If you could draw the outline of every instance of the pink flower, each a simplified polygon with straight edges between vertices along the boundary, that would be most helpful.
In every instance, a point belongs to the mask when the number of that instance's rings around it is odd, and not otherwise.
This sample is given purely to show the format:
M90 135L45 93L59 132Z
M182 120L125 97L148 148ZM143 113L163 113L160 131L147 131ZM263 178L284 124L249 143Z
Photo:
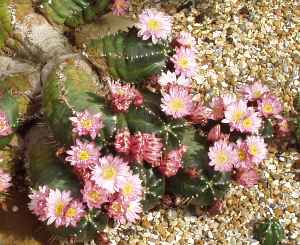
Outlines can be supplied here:
M132 223L139 219L140 219L140 215L143 211L140 200L139 199L135 199L135 200L130 201L127 206L125 213L125 216L128 221Z
M120 16L124 15L128 13L129 5L129 4L128 0L114 0L114 2L112 6L112 11L114 15Z
M243 85L239 90L239 92L245 96L245 100L246 99L250 101L254 101L260 99L261 97L269 92L269 88L261 83L262 82L256 82L250 85Z
M232 170L233 166L236 162L238 158L236 148L235 150L234 145L224 140L220 140L216 142L215 142L213 146L209 148L209 152L208 155L210 159L209 165L215 167L213 168L217 171L224 172L228 172Z
M57 190L59 189L53 190L51 189L47 198L47 210L46 214L48 219L47 224L49 225L53 223L55 223L55 227L57 227L65 225L64 220L65 214L65 210L72 200L70 191L63 191Z
M190 113L187 118L188 120L194 124L199 124L204 125L206 124L211 113L210 109L204 106L202 102L195 102L197 103L193 103L193 108L192 108Z
M147 40L151 38L153 43L155 44L159 41L162 40L166 40L171 35L172 27L172 17L165 14L154 9L145 9L139 16L139 22L137 25L138 30L139 28L138 36L143 38L141 39L146 40Z
M71 117L70 119L74 128L73 127L73 132L77 133L79 136L83 136L90 135L92 139L94 139L99 135L100 131L103 127L103 124L100 113L93 115L86 110L83 112L77 112L75 113L75 117Z
M85 214L86 213L84 209L84 207L82 203L76 200L73 200L66 208L64 218L64 224L66 227L71 226L75 227Z
M83 200L87 205L89 209L96 208L100 208L102 204L108 201L109 197L109 195L106 190L103 189L97 186L92 182L91 181L87 181L84 185L84 189L81 191L83 196Z
M248 148L248 152L251 156L251 160L255 163L258 164L265 160L267 156L267 146L265 143L263 138L259 136L248 136L246 139L246 143Z
M235 168L240 169L248 169L252 167L253 166L253 162L252 161L251 156L248 151L248 147L245 141L242 141L240 138L237 142L236 148L237 150L238 155L238 159L236 163L234 164Z
M290 135L291 131L291 129L290 129L288 120L286 118L283 118L279 119L276 125L276 127L277 135L281 137L285 137L289 135Z
M164 112L168 115L172 116L175 118L181 118L186 116L190 114L193 108L192 96L189 94L188 90L182 87L176 86L171 86L168 93L163 93L163 95L161 107Z
M215 97L213 98L210 104L211 111L210 116L209 118L213 120L219 120L223 118L224 118L224 113L228 106L236 102L236 97L230 94L224 94L226 95Z
M11 176L7 173L5 173L1 168L0 170L0 193L4 193L7 192L8 189L11 185L11 180L12 180Z
M5 113L6 112L0 111L0 137L2 136L6 136L12 133L12 129Z
M168 177L170 177L176 175L179 169L182 168L183 162L182 163L184 154L187 150L187 148L185 145L181 145L178 149L170 151L164 158L161 162L161 164L159 167L160 172L164 175Z
M47 220L47 199L49 195L50 189L46 186L39 186L39 188L37 191L33 190L32 190L31 194L29 194L30 201L28 205L29 210L38 217L40 221L44 221Z
M258 113L254 112L254 111L251 107L249 108L248 109L248 114L238 123L237 124L237 128L240 132L253 133L258 133L258 132L262 125L262 120L258 115Z
M179 36L176 38L176 42L181 46L192 50L195 50L196 45L196 41L194 37L193 37L191 33L187 32L180 32Z
M217 141L224 138L224 136L221 131L221 126L222 125L218 124L216 125L212 128L210 130L208 134L208 137L207 137L209 141L213 141L211 142Z
M134 89L128 84L123 85L118 81L110 81L109 84L109 88L110 90L112 107L115 112L126 112L129 108L130 106L133 102L136 96L135 89Z
M104 189L109 193L113 193L119 191L121 187L121 181L124 179L128 178L129 172L129 167L127 166L127 162L123 161L121 158L112 156L113 155L109 155L103 157L99 159L99 164L98 164L94 167L92 171L92 175L91 179L94 181L97 186L102 188Z
M115 137L115 141L114 143L115 149L118 153L122 153L127 155L128 154L130 153L130 140L131 138L130 133L128 129L124 129L122 130L118 130L118 131Z
M94 143L85 142L81 142L81 141L77 139L76 141L76 145L75 146L71 146L71 150L68 150L67 153L69 156L64 160L69 161L71 165L76 167L80 169L86 169L92 166L98 162L98 157L99 159L100 154L99 150Z
M142 106L144 102L144 98L143 94L136 89L134 91L135 95L134 100L133 102L136 107L140 107Z
M271 116L277 116L282 112L283 108L281 103L278 98L272 95L266 95L268 96L264 96L259 102L258 100L258 108L260 112L264 117L268 118Z
M191 84L191 80L182 76L181 75L178 79L174 72L167 71L167 73L163 72L160 77L159 76L158 83L159 83L161 87L165 87L169 85L177 85L185 87L189 87Z
M240 170L237 175L237 182L241 185L245 187L250 188L257 184L259 180L259 177L257 171L254 169L242 169L244 170Z
M248 104L244 101L240 100L229 105L226 109L224 113L225 115L225 119L222 120L223 123L229 123L231 130L237 129L235 130L240 130L240 126L243 119L248 115L249 111L247 105Z
M120 182L120 190L121 198L126 201L135 199L141 197L143 190L142 183L138 175L129 175L126 179L122 179Z
M116 221L121 224L125 224L126 223L126 219L124 215L125 215L126 208L126 204L120 199L117 199L112 202L111 202L109 207L108 210L108 216Z
M197 65L196 56L194 52L189 49L183 48L178 48L180 49L176 49L176 52L171 59L171 60L174 64L175 68L175 73L178 75L184 76L185 77L190 78L196 74L197 70Z
M140 162L144 160L145 161L149 163L153 167L159 166L161 157L162 155L162 147L163 149L162 139L155 136L155 134L142 133L138 133L131 137L131 144L130 149L132 156L136 161Z

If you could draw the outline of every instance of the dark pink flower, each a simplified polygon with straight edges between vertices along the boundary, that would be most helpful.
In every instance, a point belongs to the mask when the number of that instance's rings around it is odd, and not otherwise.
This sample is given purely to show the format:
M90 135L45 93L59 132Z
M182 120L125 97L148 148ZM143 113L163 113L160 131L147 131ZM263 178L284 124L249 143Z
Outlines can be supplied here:
M134 102L133 102L136 107L141 107L143 105L144 101L144 96L139 91L135 89L135 95Z
M212 142L217 141L224 138L224 136L221 131L221 126L222 125L218 124L216 125L212 128L210 130L208 134L208 140Z
M115 143L114 141L115 150L119 153L126 154L126 155L130 153L130 140L131 138L130 133L128 129L123 129L118 131L115 137Z
M193 106L190 113L187 117L188 120L194 124L199 124L204 125L206 124L209 117L211 113L211 110L203 105L203 103L199 102L195 102L197 103L193 103Z
M257 171L254 169L243 169L245 170L240 170L237 175L237 182L241 185L245 187L249 188L257 184L259 180L259 177Z
M125 213L127 208L125 202L120 199L115 199L117 200L112 201L109 206L108 211L108 216L117 222L121 224L125 224L126 222Z
M236 97L230 94L224 94L224 95L216 97L214 97L209 105L211 109L211 112L209 118L213 120L220 120L224 118L224 113L226 109L227 111L228 105L229 107L232 103L236 102Z

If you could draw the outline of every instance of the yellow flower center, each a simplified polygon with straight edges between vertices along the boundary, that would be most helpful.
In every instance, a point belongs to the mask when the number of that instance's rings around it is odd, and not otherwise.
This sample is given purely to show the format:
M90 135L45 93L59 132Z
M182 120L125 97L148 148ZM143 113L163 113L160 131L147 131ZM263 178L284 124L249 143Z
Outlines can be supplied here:
M253 126L253 120L249 117L243 120L243 124L244 128L249 129Z
M263 111L266 113L272 113L273 112L273 108L271 104L267 104L263 105Z
M240 149L238 153L239 160L243 161L246 160L246 154L244 150Z
M92 120L88 119L83 119L82 121L81 119L81 124L83 128L88 129L90 129L91 128L93 124Z
M160 24L157 20L153 19L151 20L149 20L148 23L148 28L152 31L158 31L160 28Z
M130 182L126 183L124 187L123 188L122 192L124 196L129 196L131 193L132 195L132 193L134 189L132 183L128 183Z
M263 94L259 91L255 91L254 94L255 98L258 98Z
M63 215L63 213L65 205L62 201L60 201L56 203L55 208L55 215L58 216L58 217Z
M178 64L179 62L179 66L183 69L184 69L188 68L189 64L189 62L188 58L184 57L183 57L179 60Z
M85 161L89 159L90 157L89 152L85 150L81 151L79 155L79 159L82 161Z
M219 164L223 164L222 165L226 163L229 159L227 155L228 154L223 153L225 152L220 152L217 156L217 160Z
M114 202L111 207L114 212L118 213L122 212L123 208L122 210L122 205L120 203L116 202Z
M249 147L249 151L251 155L255 156L258 155L259 151L259 150L256 145L250 145Z
M112 180L116 177L117 173L116 169L112 167L107 167L103 169L103 172L102 177L106 180Z
M172 111L179 112L184 109L185 104L182 99L176 98L172 100L169 104L169 106Z
M88 194L89 198L91 201L96 203L100 201L101 199L101 197L99 193L95 191L93 191Z
M69 207L65 215L70 218L72 218L76 216L77 214L77 210L76 209L71 207L70 209Z
M233 119L235 122L240 121L243 117L245 113L242 111L236 111L233 116Z

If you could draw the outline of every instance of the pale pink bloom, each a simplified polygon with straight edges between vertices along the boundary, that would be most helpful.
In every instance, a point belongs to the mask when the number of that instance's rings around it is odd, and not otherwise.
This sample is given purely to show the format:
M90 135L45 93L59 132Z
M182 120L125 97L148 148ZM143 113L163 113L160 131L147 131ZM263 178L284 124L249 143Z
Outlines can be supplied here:
M165 87L169 85L177 85L185 87L189 87L191 84L191 80L183 76L177 77L175 73L176 72L172 72L168 71L165 73L164 71L161 75L158 80L158 84L159 83L161 87Z
M269 88L261 83L262 82L256 82L250 85L243 85L239 90L239 92L245 96L245 100L246 99L250 101L254 101L260 99L261 97L269 92Z
M133 159L134 159L139 162L145 161L149 163L153 167L155 167L159 166L161 157L162 155L162 150L163 146L161 138L155 136L155 134L142 133L138 133L131 137L131 142L130 149Z
M135 199L141 197L143 190L142 183L138 175L134 175L130 174L126 179L122 179L120 182L120 191L121 197L124 201L128 202L127 201Z
M84 189L81 192L83 196L83 200L87 205L89 209L96 208L100 208L102 204L108 201L109 199L109 195L106 190L105 190L100 187L99 187L92 182L91 181L87 181L84 185Z
M92 141L91 143L87 142L81 142L81 141L77 139L76 141L76 145L75 146L71 146L71 150L68 150L66 153L70 156L67 156L65 160L69 162L73 166L80 169L86 169L96 164L100 155L99 148Z
M40 221L44 221L47 220L47 199L49 195L50 189L46 186L39 186L39 189L37 190L32 190L30 195L29 193L29 195L30 201L28 205L29 210L34 214L37 216Z
M245 187L250 188L257 184L259 180L259 177L257 171L254 169L243 169L238 172L237 177L236 179L239 184Z
M124 201L120 199L115 199L117 200L112 201L109 206L107 212L108 212L108 216L117 222L121 224L125 224L126 222L125 214L127 206L125 202Z
M245 141L242 141L240 138L237 142L236 147L238 158L238 159L234 165L235 168L240 169L248 169L252 167L254 163L252 161L251 156L248 151L248 147Z
M67 207L70 203L72 200L70 191L63 191L57 190L59 189L53 190L51 189L47 198L47 210L46 214L48 219L47 224L49 225L53 223L55 223L55 227L57 227L65 225L64 221L65 213Z
M240 132L247 133L258 133L258 132L262 125L262 120L259 116L258 113L254 112L254 111L251 107L249 108L248 109L248 114L238 123L237 124L237 128Z
M187 151L187 147L185 145L181 145L178 149L170 151L170 152L166 154L166 156L162 159L161 164L159 167L160 172L164 175L168 177L170 177L176 175L179 169L183 167L183 157L186 151Z
M109 81L109 86L111 98L112 107L115 112L126 112L129 108L130 106L133 102L136 96L135 89L133 88L128 84L122 84L118 81Z
M0 193L4 193L7 192L7 191L12 184L11 183L12 178L11 177L8 173L5 173L1 168L0 170Z
M205 106L204 106L202 102L194 102L190 113L187 117L188 120L194 124L199 124L204 125L206 124L211 113L211 110Z
M96 114L92 114L86 110L83 112L77 112L75 113L75 117L69 117L72 122L73 127L74 127L72 131L79 135L79 136L83 136L90 135L92 139L94 139L99 135L100 131L103 127L103 122L100 113Z
M246 143L248 148L248 152L251 156L252 161L257 164L261 163L261 162L267 158L267 146L262 137L258 136L248 136L246 139Z
M139 28L138 36L143 38L141 39L146 40L147 40L151 38L152 42L155 44L159 41L168 39L171 34L172 28L172 20L171 16L165 14L154 9L145 9L139 16L139 21L137 25L138 30Z
M139 198L134 200L130 201L127 206L125 213L125 216L127 220L128 221L132 223L133 223L140 219L140 215L143 211L142 206Z
M129 1L127 0L114 0L114 2L112 6L112 11L114 15L120 16L124 15L128 13L129 5Z
M8 120L7 116L6 116L5 112L1 111L0 112L0 137L2 136L6 136L12 133L12 129Z
M226 109L224 113L225 117L226 118L221 121L224 123L229 123L231 130L237 129L235 130L240 130L240 125L243 119L247 116L249 112L246 101L240 100L229 105Z
M266 95L268 96L264 96L261 100L258 101L258 108L260 112L264 117L268 118L271 116L277 116L282 112L283 108L282 104L277 97L276 97L272 95Z
M291 131L288 120L286 118L282 118L278 120L276 125L276 129L277 135L281 137L285 137L289 135L290 135Z
M98 187L100 187L104 189L109 193L113 193L119 191L121 187L121 181L127 178L128 178L129 172L129 167L127 166L127 162L123 161L120 157L109 155L108 155L99 159L99 164L97 164L94 168L93 167L91 180L93 180Z
M124 129L122 130L118 130L118 131L115 137L115 141L114 143L115 149L118 153L122 153L127 155L128 154L130 153L130 140L131 138L130 133L128 129Z
M214 170L222 172L227 172L231 171L238 158L236 148L235 150L234 145L224 140L220 140L216 142L209 149L208 155L210 159L209 166L214 166Z
M192 76L196 75L197 69L197 65L196 56L194 52L189 49L183 48L179 48L175 50L177 51L176 52L171 59L172 62L174 63L175 71L176 74L179 75L189 78L194 77Z
M176 39L176 41L180 46L190 49L195 50L196 45L196 41L194 37L193 37L191 33L182 31Z
M224 118L224 113L227 108L232 104L236 102L236 97L230 94L224 94L226 95L215 97L213 98L209 106L210 106L211 110L210 116L209 118L213 120L219 120Z
M86 213L84 209L83 203L82 203L77 200L73 200L66 208L65 210L64 221L64 226L67 226L65 227L71 226L76 227L76 226Z
M187 89L177 86L171 86L168 93L163 93L162 103L161 105L162 111L163 111L168 115L172 116L175 118L181 118L186 116L190 114L193 108L192 96Z

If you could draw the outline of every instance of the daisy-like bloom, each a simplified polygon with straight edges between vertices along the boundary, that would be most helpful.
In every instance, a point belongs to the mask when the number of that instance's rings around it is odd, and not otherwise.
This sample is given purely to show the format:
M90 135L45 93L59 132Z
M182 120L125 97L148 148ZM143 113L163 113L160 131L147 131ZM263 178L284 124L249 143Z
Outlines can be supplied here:
M172 20L171 16L165 14L154 9L145 9L139 16L139 21L137 25L138 30L139 28L138 36L143 38L141 39L146 40L147 40L151 38L153 43L155 44L159 41L169 39L167 38L171 35L172 27Z
M257 115L259 114L253 111L252 108L248 108L248 113L240 122L237 126L240 132L257 133L259 133L258 132L262 125L262 119Z
M142 188L142 183L138 175L129 175L127 178L120 181L120 192L122 199L126 201L135 199L141 196L142 194L143 186Z
M246 101L240 100L229 105L225 111L224 113L225 117L226 118L221 121L224 123L229 123L231 130L237 129L235 130L240 130L240 126L243 119L247 116L249 112Z
M47 199L49 195L50 189L46 186L39 186L39 189L37 190L32 190L30 195L29 193L29 195L30 201L28 205L29 210L31 210L31 212L37 216L40 221L45 221L47 218Z
M75 227L85 214L86 213L84 209L83 203L80 202L76 200L74 200L66 207L64 217L64 226L69 227L67 226L71 226Z
M267 146L265 143L263 138L259 136L248 136L246 139L246 143L248 148L248 152L251 156L252 161L257 164L261 163L262 161L266 159L267 155Z
M216 142L215 142L213 146L209 148L208 157L209 155L210 160L209 164L210 166L214 166L214 170L222 172L227 172L231 171L238 158L236 148L235 150L234 145L224 140L220 140Z
M91 181L87 181L84 185L84 189L81 191L83 196L83 200L87 205L89 209L96 208L100 208L102 204L108 201L109 199L109 195L106 190L103 189L99 187L92 182Z
M124 129L122 130L118 130L117 135L116 133L114 145L115 149L118 153L126 154L126 155L130 153L130 140L131 138L130 133L128 129Z
M243 169L238 172L237 177L236 179L239 184L247 188L250 188L257 184L259 180L259 177L257 171L254 169Z
M118 81L109 81L109 86L111 98L112 107L115 112L125 112L127 111L134 100L136 96L135 89L132 88L129 84L125 84L123 85Z
M125 202L120 199L117 199L112 202L111 202L109 207L108 210L108 216L117 222L121 224L125 224L126 222L125 213L127 206Z
M161 164L159 167L160 172L164 175L168 177L170 177L176 175L179 169L182 168L182 161L184 154L187 150L187 148L185 145L181 145L178 149L170 151L164 158L161 162Z
M197 67L196 56L194 52L192 50L184 48L179 48L175 50L177 51L176 52L171 59L171 60L174 64L175 69L175 73L178 75L184 76L185 77L190 78L195 75L197 71Z
M12 133L12 129L10 125L6 115L5 112L1 111L0 112L0 137L2 136L6 136Z
M114 0L114 2L112 6L112 11L114 15L120 16L124 15L128 13L129 5L129 4L128 0Z
M195 38L193 37L191 33L187 32L180 32L179 36L176 38L176 42L181 46L189 49L195 50L196 42Z
M140 219L140 215L142 212L143 211L142 206L139 198L134 200L130 201L127 206L125 213L125 216L127 220L128 221L132 223L133 223Z
M262 82L256 82L250 85L246 85L242 86L239 90L239 92L245 96L245 100L246 99L250 101L255 101L261 98L261 97L269 92L269 88L261 83Z
M12 180L11 176L7 173L5 173L1 168L0 171L0 194L1 192L3 193L7 192L8 189L11 185L11 180Z
M175 118L181 118L186 116L190 114L193 108L192 96L189 93L187 89L177 86L171 86L168 93L163 93L163 95L161 107L164 112L168 115L172 116Z
M76 145L75 146L71 146L71 150L68 150L66 153L70 156L67 156L65 160L69 162L73 166L80 169L86 169L92 166L98 162L98 157L99 159L100 153L98 148L92 141L91 143L87 142L81 142L81 141L77 139L76 141Z
M260 112L264 117L268 118L271 116L277 116L282 112L283 108L282 103L280 102L278 98L272 95L266 95L268 96L264 96L259 102L258 100L258 108Z
M169 85L179 85L185 87L189 87L191 83L191 80L183 76L180 76L178 79L177 77L175 73L176 72L172 72L168 71L165 73L164 71L161 75L158 80L158 84L159 83L161 87L165 87Z
M93 168L92 173L91 179L94 181L97 186L102 188L104 189L109 193L113 193L119 191L121 187L121 181L127 178L128 178L129 172L129 167L127 166L127 162L123 161L120 157L115 157L111 155L107 155L99 159L99 164L98 164Z
M211 115L211 110L208 108L204 106L202 102L194 102L190 113L187 118L188 120L194 124L199 124L204 125L207 123L210 113Z
M161 157L162 155L162 150L163 146L161 138L155 136L155 134L142 133L138 133L131 137L130 151L132 155L133 159L134 159L139 162L145 161L149 163L152 167L156 167L159 166Z
M75 117L71 117L70 120L72 121L73 129L72 131L79 135L79 136L83 136L90 135L92 139L94 139L98 136L100 131L103 127L103 122L100 113L93 115L89 112L86 110L83 112L77 112L75 113Z
M236 98L234 95L228 94L224 94L226 95L215 97L213 98L209 106L210 106L211 110L210 116L209 118L213 120L219 120L223 118L224 118L224 113L228 106L236 102Z
M58 227L66 224L64 222L65 213L66 209L72 200L70 191L61 191L57 189L55 190L50 189L49 195L47 199L47 217L48 219L47 224L49 225L53 223L55 223L55 227Z
M251 156L248 152L248 147L245 141L243 141L240 139L237 141L236 148L238 156L238 158L234 165L235 168L240 169L248 169L252 167L253 166L253 162L252 161Z

